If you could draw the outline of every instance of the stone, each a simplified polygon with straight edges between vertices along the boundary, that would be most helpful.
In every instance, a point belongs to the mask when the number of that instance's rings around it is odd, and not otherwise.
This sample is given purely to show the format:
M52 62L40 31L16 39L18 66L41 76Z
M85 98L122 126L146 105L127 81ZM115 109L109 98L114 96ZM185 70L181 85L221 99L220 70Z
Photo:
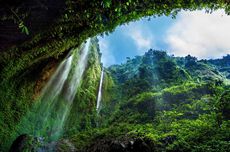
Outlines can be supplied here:
M21 134L23 135L18 136L11 146L10 150L8 151L11 152L20 152L24 151L28 146L29 149L30 145L29 147L28 142L31 138L30 136L26 134Z

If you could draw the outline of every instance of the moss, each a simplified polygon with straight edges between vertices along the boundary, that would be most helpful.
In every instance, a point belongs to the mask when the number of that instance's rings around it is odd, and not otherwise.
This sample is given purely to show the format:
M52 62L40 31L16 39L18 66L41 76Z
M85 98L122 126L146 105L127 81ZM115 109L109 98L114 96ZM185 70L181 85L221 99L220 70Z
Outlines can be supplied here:
M34 93L33 90L35 83L27 80L24 80L19 84L2 82L0 85L1 89L0 94L1 105L0 116L2 116L0 128L1 132L0 135L1 139L0 144L1 145L0 149L5 152L6 147L9 147L11 143L12 138L14 138L12 134L15 130L18 122L19 122L21 118L28 110L32 104L33 99L32 98Z
M1 112L0 116L4 117L0 122L2 124L0 137L2 138L0 145L3 150L7 149L11 143L16 137L16 134L12 134L14 133L17 127L16 127L22 116L30 109L34 99L36 99L36 96L40 94L41 89L39 89L45 81L49 80L49 76L45 78L44 77L49 69L55 68L54 66L58 64L58 60L56 59L52 60L48 60L48 65L44 64L40 65L34 65L23 73L17 74L20 79L17 80L18 82L11 78L5 79L1 84L1 102ZM96 125L95 119L96 115L95 107L98 88L98 83L100 78L101 66L98 45L95 41L91 49L88 58L88 65L83 77L83 80L80 87L73 105L68 125L65 126L66 134L70 133L71 134L83 129L86 129ZM51 65L54 60L55 64ZM64 57L61 55L60 59ZM79 122L86 122L83 124ZM49 68L49 64L52 66ZM31 77L31 79L27 78ZM80 105L80 107L77 106Z
M96 109L97 95L99 86L101 70L101 66L99 52L99 47L97 43L97 39L93 39L93 43L90 50L88 57L88 63L82 79L80 87L79 87L75 98L71 109L67 124L65 125L66 135L64 136L70 135L77 132L96 126Z
M116 87L117 87L114 82L113 78L111 76L108 72L109 71L105 70L103 84L103 90L102 88L103 92L102 95L103 97L102 96L103 103L101 103L106 105L108 104L112 104L109 102L116 98L118 98L117 93L118 95L118 91Z

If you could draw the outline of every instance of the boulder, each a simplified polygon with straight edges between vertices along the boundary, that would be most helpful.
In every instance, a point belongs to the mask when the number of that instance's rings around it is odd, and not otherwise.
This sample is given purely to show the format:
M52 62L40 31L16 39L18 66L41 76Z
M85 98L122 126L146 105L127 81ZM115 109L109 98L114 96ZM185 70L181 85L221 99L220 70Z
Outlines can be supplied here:
M26 134L21 134L23 135L18 136L11 146L9 152L22 152L26 150L32 150L32 143L28 142L32 140L33 140L32 137Z

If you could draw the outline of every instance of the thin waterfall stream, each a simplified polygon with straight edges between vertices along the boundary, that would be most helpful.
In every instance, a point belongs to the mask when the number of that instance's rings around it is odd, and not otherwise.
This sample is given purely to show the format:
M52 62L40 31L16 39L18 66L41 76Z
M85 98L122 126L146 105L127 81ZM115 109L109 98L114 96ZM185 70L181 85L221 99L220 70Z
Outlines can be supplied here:
M104 68L102 67L101 75L100 80L99 88L98 92L97 101L96 109L99 114L100 109L100 105L102 97L102 90L103 80L104 72Z
M81 81L82 77L87 65L89 51L91 43L91 39L89 39L77 48L72 50L65 60L62 61L56 71L51 78L42 91L40 98L32 109L23 119L19 125L18 134L29 134L35 137L41 137L45 139L45 141L51 141L58 140L61 135L62 135L64 126L69 113L71 109L72 104Z

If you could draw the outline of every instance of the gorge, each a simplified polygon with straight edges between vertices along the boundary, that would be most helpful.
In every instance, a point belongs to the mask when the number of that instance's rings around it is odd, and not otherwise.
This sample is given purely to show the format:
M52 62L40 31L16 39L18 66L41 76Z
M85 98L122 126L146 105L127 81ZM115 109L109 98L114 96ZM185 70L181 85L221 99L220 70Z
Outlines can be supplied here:
M184 0L180 1L151 1L129 0L125 1L105 0L99 1L43 0L12 1L0 1L0 79L0 151L66 151L89 152L114 152L191 151L215 151L226 152L230 150L230 92L229 88L230 82L230 55L228 54L218 59L198 59L193 56L177 57L170 55L165 51L151 49L143 50L144 54L131 58L127 58L125 63L103 67L101 60L101 53L97 36L109 34L119 25L145 17L165 15L175 17L180 10L194 10L205 9L208 13L220 8L225 9L226 15L230 12L229 2L225 0L213 1L209 0L203 1Z
M213 150L218 150L221 146L224 151L229 149L228 141L229 133L228 120L229 92L228 90L230 82L229 76L230 56L225 56L221 59L211 60L199 60L189 55L185 57L174 57L169 55L165 52L151 49L142 56L137 56L132 59L128 59L125 64L117 65L113 65L107 68L101 67L98 39L93 38L84 45L70 52L73 55L68 55L60 64L53 76L47 84L41 97L42 105L32 116L36 119L29 117L23 122L22 131L17 135L24 134L32 135L37 138L29 137L33 144L31 146L27 140L25 148L38 150L42 149L46 151L128 151L176 151L180 150L187 151L191 149L198 151L208 147ZM74 54L83 53L76 58L74 62ZM203 134L211 133L210 137L204 137ZM93 76L95 79L95 86L92 82ZM89 52L87 62L87 47ZM32 128L36 128L37 133L32 130ZM189 145L180 145L185 142ZM221 145L212 145L217 142ZM70 91L73 83L74 89ZM31 127L30 123L36 125ZM68 75L73 71L71 76ZM80 69L78 65L82 65ZM95 67L99 68L95 71ZM28 132L24 132L27 128ZM197 145L193 145L194 141Z

